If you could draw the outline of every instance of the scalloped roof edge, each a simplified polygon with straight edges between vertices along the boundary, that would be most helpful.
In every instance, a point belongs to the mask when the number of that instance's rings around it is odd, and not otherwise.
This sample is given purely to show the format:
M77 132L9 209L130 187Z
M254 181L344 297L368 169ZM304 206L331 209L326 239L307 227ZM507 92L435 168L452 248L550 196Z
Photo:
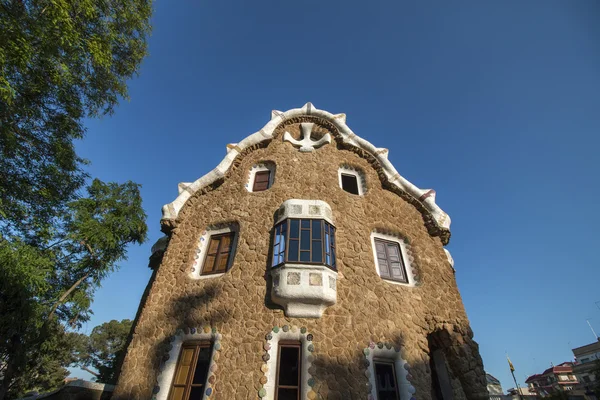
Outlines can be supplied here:
M400 175L388 159L388 150L384 148L378 148L366 140L358 136L347 126L345 114L332 114L324 110L317 109L312 103L308 102L302 107L283 112L275 110L271 112L271 119L263 128L247 137L235 145L228 145L226 157L211 171L192 183L179 183L179 196L172 202L162 207L162 220L176 220L179 212L188 199L195 193L205 187L224 177L238 155L248 148L267 140L272 140L275 129L285 120L296 117L306 115L320 117L329 121L338 129L344 143L356 146L369 153L376 158L390 183L419 200L432 215L438 226L443 229L450 230L451 218L435 203L436 192L432 189L420 189Z

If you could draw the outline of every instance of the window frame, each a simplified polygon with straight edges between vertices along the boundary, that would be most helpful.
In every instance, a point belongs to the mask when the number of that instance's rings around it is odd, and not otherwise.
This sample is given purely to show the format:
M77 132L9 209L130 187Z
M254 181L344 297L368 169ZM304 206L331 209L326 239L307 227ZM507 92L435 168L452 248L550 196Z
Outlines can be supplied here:
M278 346L277 353L277 357L276 376L274 390L274 400L278 400L279 389L297 389L297 400L301 400L302 396L302 348L303 344L299 341L293 340L279 340L277 346ZM280 385L279 380L280 371L281 353L281 347L297 348L298 354L298 375L297 386L284 385Z
M254 173L252 185L252 192L258 192L267 191L271 186L271 178L272 172L271 170L267 168L267 169L258 170ZM258 189L258 191L256 187L257 183L257 177L260 176L265 176L263 175L267 175L266 186L264 189Z
M375 256L375 260L377 268L379 275L382 279L399 283L406 284L410 284L407 265L403 251L403 247L400 242L383 238L378 236L373 236L373 243ZM386 258L386 262L389 264L390 255L388 251L388 245L394 245L398 248L398 252L402 271L404 276L404 280L393 277L390 266L389 270L389 276L384 276L380 265L379 260L377 249L377 244L378 242L382 243L384 246Z
M350 174L346 172L341 172L340 180L341 182L342 189L346 192L350 194L356 195L360 195L360 191L359 187L360 185L360 181L358 176L354 174ZM354 179L356 187L356 193L354 193L346 188L344 186L344 177L349 177Z
M230 269L231 255L235 252L236 238L236 232L232 230L230 231L212 234L208 237L208 241L202 265L199 272L199 276L207 276L226 273ZM231 237L230 238L229 251L227 254L227 259L225 265L225 270L218 270L217 268L222 255L221 248L223 241L219 239L219 243L217 249L216 254L213 265L213 270L209 272L205 272L206 264L209 256L211 255L210 250L212 241L217 238L220 239L227 236Z
M394 385L396 400L400 400L400 397L398 383L398 378L396 372L396 366L394 361L385 358L373 357L373 366L374 378L376 385L376 390L377 398L379 398L380 387L379 384L379 379L377 379L377 364L381 364L390 365L392 368L392 376L394 381Z
M293 264L322 265L337 272L337 262L336 251L337 243L335 237L336 228L332 223L325 219L321 218L286 218L275 225L273 229L273 237L271 249L271 268L276 268L287 263ZM302 231L308 230L302 227L302 221L309 221L309 250L303 250L300 248ZM282 242L278 241L277 229L284 224L286 225L284 238L285 244L282 261L275 263L275 258L279 258L281 253L279 250ZM316 261L312 261L313 245L315 241L321 241L321 262ZM298 242L298 260L289 260L289 247L292 240ZM313 225L312 221L321 221L321 239L313 239ZM298 238L291 238L290 232L291 228L291 221L298 220ZM301 252L308 252L310 261L301 261ZM327 245L326 236L326 229L329 236L329 245ZM331 262L326 262L329 255Z
M339 186L342 190L351 195L356 196L362 196L366 193L365 183L365 179L364 174L361 169L356 167L343 166L338 169L338 180ZM354 176L356 178L357 186L358 193L356 194L346 191L343 186L342 181L342 175Z
M172 381L169 387L168 400L173 400L173 395L175 387L184 387L183 400L188 400L193 387L198 387L202 388L202 392L204 392L210 371L209 370L213 354L213 342L208 340L200 340L198 341L192 341L184 342L181 346L176 364ZM190 371L187 376L185 384L176 384L175 381L185 349L190 349L194 349L193 359L190 365ZM196 370L198 359L200 352L203 348L209 349L210 353L206 370L206 376L203 383L194 385L193 380Z

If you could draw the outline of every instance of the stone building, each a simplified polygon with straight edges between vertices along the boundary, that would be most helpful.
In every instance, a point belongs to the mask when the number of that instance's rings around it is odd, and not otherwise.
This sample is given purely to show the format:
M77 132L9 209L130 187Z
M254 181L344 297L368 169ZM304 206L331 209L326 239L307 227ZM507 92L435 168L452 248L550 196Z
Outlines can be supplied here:
M163 208L162 231L167 235L154 246L150 264L154 272L142 299L113 399L146 399L169 400L192 399L405 399L487 399L485 372L455 280L452 257L444 248L450 238L450 218L435 204L435 191L417 188L398 173L388 159L388 150L376 147L352 132L345 122L347 116L321 111L308 102L304 107L283 112L273 111L271 119L263 128L238 143L229 145L224 160L213 170L193 183L180 183L178 198Z

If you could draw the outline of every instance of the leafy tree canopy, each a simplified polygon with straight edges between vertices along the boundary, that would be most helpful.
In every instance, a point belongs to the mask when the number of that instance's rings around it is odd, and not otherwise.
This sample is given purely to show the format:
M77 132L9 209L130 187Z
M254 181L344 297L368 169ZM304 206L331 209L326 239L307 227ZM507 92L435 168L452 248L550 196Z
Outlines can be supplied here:
M118 364L123 356L127 339L132 326L132 320L126 319L120 321L112 320L95 327L92 331L88 339L86 350L86 354L80 357L80 364L84 367L95 375L98 382L116 384ZM90 366L94 368L99 372L95 373L86 368Z
M144 242L146 235L145 216L137 183L118 184L94 180L85 188L89 178L84 170L86 163L75 151L75 141L84 138L84 118L110 114L121 98L127 98L127 80L136 75L146 54L152 8L151 0L0 0L0 400L32 388L50 388L64 377L64 368L79 357L76 344L81 338L66 328L76 328L89 318L93 294L104 278L125 259L128 244Z
M151 0L0 0L0 214L4 231L17 231L31 235L30 240L46 239L42 233L50 229L52 219L61 213L67 202L73 200L85 181L82 165L86 163L75 153L74 140L84 137L83 117L111 113L120 98L127 98L126 80L137 74L142 60L147 53L147 37L150 31Z
M38 384L31 376L38 376L33 371L49 368L47 361L54 360L64 367L74 362L65 354L83 350L71 347L61 349L57 347L65 344L63 323L71 327L79 327L82 322L89 320L91 303L94 291L105 276L118 267L118 263L126 259L126 247L132 243L142 243L146 237L145 213L142 207L138 185L130 182L121 185L94 180L88 189L88 195L69 203L59 228L55 227L53 242L42 246L34 246L16 238L10 240L0 239L0 359L5 361L0 372L4 377L0 391L4 387L5 392L17 393L29 384L33 386ZM66 353L59 357L49 355L59 350Z

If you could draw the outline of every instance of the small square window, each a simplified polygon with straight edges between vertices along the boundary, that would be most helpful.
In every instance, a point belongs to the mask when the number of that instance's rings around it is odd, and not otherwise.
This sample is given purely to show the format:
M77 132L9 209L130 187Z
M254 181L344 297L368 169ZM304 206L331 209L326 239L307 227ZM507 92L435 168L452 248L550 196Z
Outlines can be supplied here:
M234 232L227 232L229 233L220 234L211 236L203 266L201 273L201 275L205 275L221 273L225 273L228 268L231 256L233 252Z
M270 184L270 178L271 172L268 170L264 171L259 171L255 173L255 175L253 185L253 190L251 191L255 192L264 191L268 189Z
M341 182L343 190L347 192L352 194L359 195L358 179L357 176L349 174L342 173L341 176Z

